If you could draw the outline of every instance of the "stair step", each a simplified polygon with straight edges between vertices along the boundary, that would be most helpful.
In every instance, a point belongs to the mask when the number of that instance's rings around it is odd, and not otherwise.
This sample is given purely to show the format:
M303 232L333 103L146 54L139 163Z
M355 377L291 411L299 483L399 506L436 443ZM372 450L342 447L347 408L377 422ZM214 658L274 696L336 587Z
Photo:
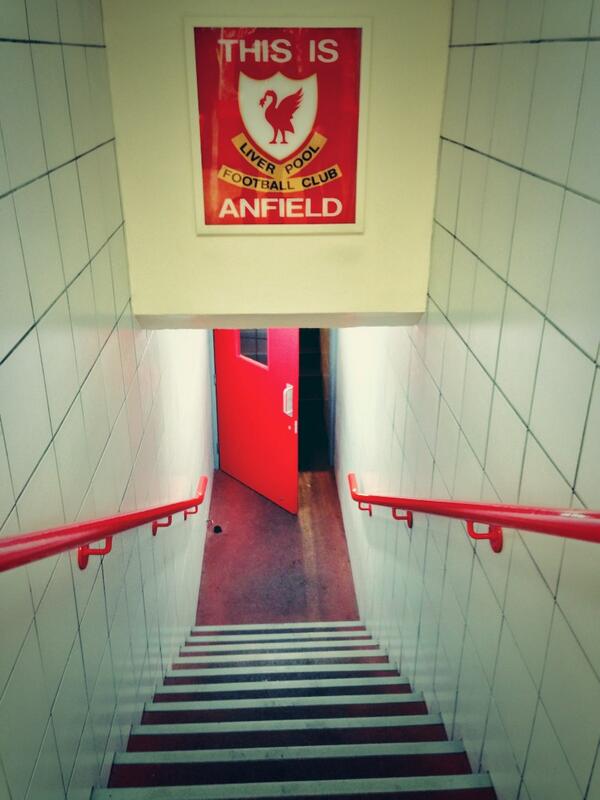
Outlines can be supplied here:
M373 715L427 714L427 709L421 692L392 695L343 695L320 697L299 697L209 701L165 702L145 703L142 719L144 724L194 721L272 720L277 719L302 718L341 717Z
M283 642L261 643L213 643L209 644L201 643L185 644L180 650L181 654L188 653L224 654L229 653L260 652L274 652L278 651L289 652L299 652L310 651L314 652L346 650L351 649L359 649L380 650L379 645L371 639L349 640L341 639L333 641L305 642Z
M488 775L477 774L473 775L456 775L338 780L297 781L264 783L229 784L206 786L143 787L112 789L95 789L91 800L191 800L234 800L245 798L259 800L263 798L282 797L308 798L313 797L335 797L339 798L373 796L392 797L396 796L409 800L426 800L430 797L449 798L453 800L491 800L495 798Z
M373 641L371 635L365 630L350 631L346 630L339 631L321 631L289 633L282 632L262 633L228 634L227 643L233 642L238 643L263 643L280 641L287 642L310 640L314 641L343 639L350 640L368 640ZM223 643L223 636L217 636L192 632L186 643L198 643L198 639L203 643Z
M190 662L215 666L217 662L224 665L243 662L250 662L254 665L262 664L267 665L273 662L283 662L290 665L296 664L301 665L313 663L327 663L331 661L351 660L355 659L364 663L367 658L373 663L387 662L387 655L378 648L370 649L307 651L297 655L286 653L254 654L250 653L215 655L204 655L184 656L173 659L173 664L186 665Z
M240 698L253 696L262 697L324 695L329 693L340 694L352 694L360 691L388 693L406 692L410 691L410 684L406 679L396 676L373 678L347 678L263 681L244 681L218 684L174 685L164 685L156 688L154 699L162 701L178 700L183 696L187 699L225 699L228 695L230 700L235 696Z
M391 777L426 775L466 774L470 772L470 766L462 744L454 742L426 742L422 743L392 743L327 746L288 747L151 752L116 754L109 784L114 787L189 784L210 784L267 781L288 781L301 780L308 775L313 779L328 780L342 778Z
M240 722L156 724L143 724L133 726L127 748L129 752L226 748L247 748L280 746L335 745L363 743L396 742L443 741L447 739L441 716L437 714L420 714L414 715L307 719L259 720Z
M302 679L307 676L323 678L354 677L381 677L397 675L396 669L389 663L374 664L370 663L344 663L340 664L311 664L297 665L292 668L286 665L266 666L261 667L260 672L247 665L243 667L202 667L198 669L173 669L167 672L165 678L165 685L175 684L207 683L216 684L237 680L244 682L269 680L276 681L288 679Z
M340 629L352 629L365 631L365 627L361 620L346 620L342 621L324 621L302 622L270 623L248 623L229 625L213 625L193 626L192 633L200 633L207 632L224 634L251 632L293 632L334 631Z

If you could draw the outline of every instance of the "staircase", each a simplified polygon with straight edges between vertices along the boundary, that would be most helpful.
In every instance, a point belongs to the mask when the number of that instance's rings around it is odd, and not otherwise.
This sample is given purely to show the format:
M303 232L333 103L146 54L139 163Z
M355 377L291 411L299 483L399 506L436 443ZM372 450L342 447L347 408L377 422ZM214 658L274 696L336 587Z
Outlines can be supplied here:
M93 800L206 800L231 798L314 797L340 798L381 797L408 800L494 800L495 795L487 775L472 774L462 744L448 741L439 714L429 714L421 693L412 691L359 621L195 627L150 704L146 705L140 724L132 728L126 752L115 756L108 788L94 790Z

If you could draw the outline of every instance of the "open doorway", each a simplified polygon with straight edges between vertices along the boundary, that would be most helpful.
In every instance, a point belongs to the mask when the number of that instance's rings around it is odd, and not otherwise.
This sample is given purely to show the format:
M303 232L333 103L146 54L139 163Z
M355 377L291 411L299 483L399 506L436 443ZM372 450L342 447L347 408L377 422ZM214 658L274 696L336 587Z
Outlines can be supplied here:
M299 421L298 466L300 472L328 470L331 465L330 458L330 433L329 429L330 409L330 331L326 329L304 328L300 330L299 345Z

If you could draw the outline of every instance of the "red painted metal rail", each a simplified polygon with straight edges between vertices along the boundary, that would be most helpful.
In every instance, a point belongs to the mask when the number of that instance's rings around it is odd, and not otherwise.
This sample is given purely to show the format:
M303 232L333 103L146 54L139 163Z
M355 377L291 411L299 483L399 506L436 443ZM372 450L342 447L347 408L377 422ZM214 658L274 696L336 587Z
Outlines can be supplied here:
M503 528L513 528L577 540L600 543L600 512L583 510L544 508L529 506L478 503L382 496L360 493L355 473L349 473L348 480L352 499L357 502L360 510L367 511L371 516L373 505L391 508L394 519L404 519L411 528L413 523L413 512L417 512L459 519L466 523L468 533L473 539L488 539L494 552L501 552L503 544ZM487 525L487 531L479 532L475 531L475 524Z
M86 569L90 556L107 554L111 552L113 535L122 533L147 523L152 523L152 534L156 535L158 528L170 526L174 513L183 511L185 520L189 515L196 514L205 497L208 480L207 476L202 476L198 483L196 495L191 498L163 505L132 512L121 513L113 516L85 522L77 523L22 535L0 538L0 572L40 560L73 549L78 549L78 562L80 569ZM90 544L104 539L104 547L92 548Z

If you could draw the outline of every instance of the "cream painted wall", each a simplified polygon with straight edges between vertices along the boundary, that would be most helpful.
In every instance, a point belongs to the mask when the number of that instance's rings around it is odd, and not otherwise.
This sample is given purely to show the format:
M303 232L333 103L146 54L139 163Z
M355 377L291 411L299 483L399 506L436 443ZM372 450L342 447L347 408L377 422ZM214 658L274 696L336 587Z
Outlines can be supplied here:
M371 17L372 23L371 58L366 159L367 163L365 234L230 236L198 236L195 230L188 92L184 38L185 16L248 15L248 3L243 0L170 0L103 0L105 25L134 307L142 324L159 327L228 324L251 323L253 314L272 324L410 322L424 310L428 276L431 227L442 100L446 69L450 2L443 0L307 0L300 6L287 0L258 0L252 4L253 16L323 16Z

